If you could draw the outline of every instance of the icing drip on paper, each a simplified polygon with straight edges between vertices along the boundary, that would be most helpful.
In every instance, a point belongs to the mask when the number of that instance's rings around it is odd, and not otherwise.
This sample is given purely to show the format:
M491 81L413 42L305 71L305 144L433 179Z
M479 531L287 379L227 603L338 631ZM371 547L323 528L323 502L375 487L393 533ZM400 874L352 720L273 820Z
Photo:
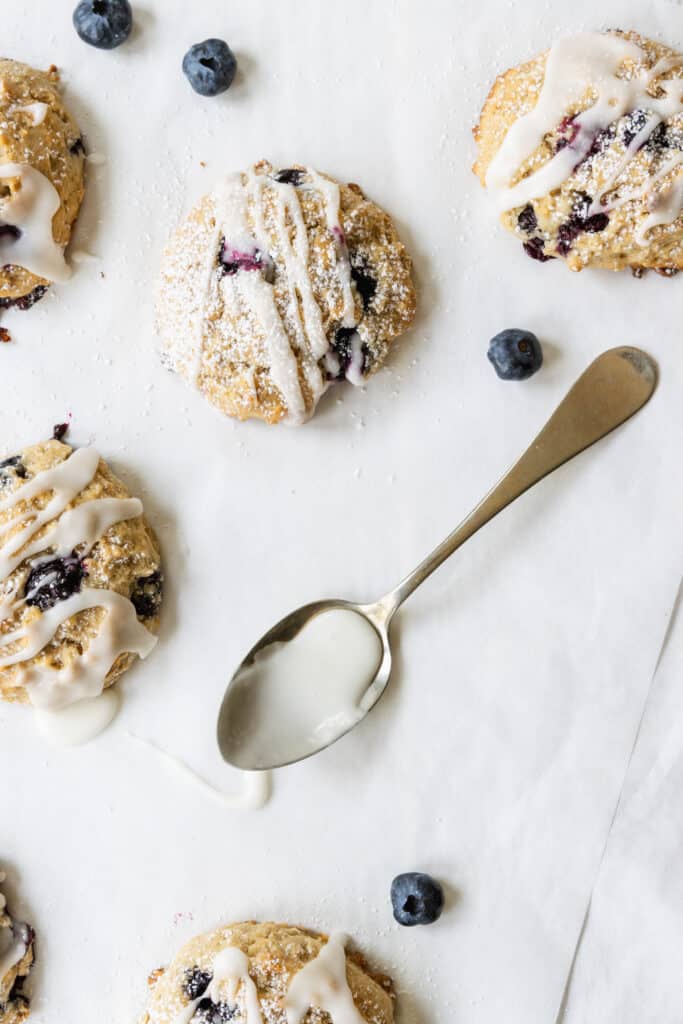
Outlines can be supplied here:
M18 178L21 186L4 200L0 200L0 222L13 230L4 232L0 237L0 264L5 265L18 265L46 280L60 282L69 278L70 271L65 261L63 248L54 241L52 229L53 218L60 206L59 194L49 179L36 169L27 164L8 163L0 166L0 182L4 179Z
M0 667L21 666L16 685L24 685L34 706L47 711L57 711L79 700L95 697L102 693L106 676L117 658L123 653L133 653L146 658L156 643L156 637L140 623L132 602L114 591L86 587L13 629L0 632ZM28 480L0 502L0 513L9 513L8 522L0 525L0 588L5 591L0 598L0 624L12 618L32 596L18 597L17 584L11 589L8 578L21 564L34 555L42 556L28 562L33 567L70 554L77 547L84 558L99 538L114 524L142 515L142 506L138 499L103 498L84 502L72 508L67 508L96 475L100 455L90 447L73 452L66 460ZM105 616L96 635L82 654L69 665L60 669L38 664L27 664L53 639L62 623L83 611L96 608L104 610ZM27 504L38 496L50 494L44 509L34 509ZM16 534L8 536L9 530L16 525L20 527Z
M238 793L229 793L217 788L196 772L187 762L154 743L129 732L129 737L153 751L165 761L176 771L202 790L215 801L228 808L239 810L255 810L263 808L270 798L272 786L272 772L266 771L240 772L245 787Z
M683 153L676 154L655 174L649 174L644 184L635 190L611 199L609 194L661 123L683 113L683 78L661 80L663 75L683 65L683 57L664 58L650 68L643 65L647 55L635 43L613 34L585 33L557 42L549 52L542 89L535 107L512 125L488 169L486 184L501 212L522 206L561 187L589 155L599 133L628 113L643 111L647 116L644 125L628 143L625 153L591 205L588 216L606 212L647 197L651 213L638 231L637 240L642 245L646 244L648 232L655 226L673 223L683 212L683 190L675 179L658 194L654 191L657 183L675 172L683 163ZM515 184L510 184L521 167L539 147L546 136L566 119L567 111L582 105L588 91L594 96L592 104L572 119L572 137L550 160ZM636 66L624 73L624 64L627 60ZM658 95L650 94L654 86Z

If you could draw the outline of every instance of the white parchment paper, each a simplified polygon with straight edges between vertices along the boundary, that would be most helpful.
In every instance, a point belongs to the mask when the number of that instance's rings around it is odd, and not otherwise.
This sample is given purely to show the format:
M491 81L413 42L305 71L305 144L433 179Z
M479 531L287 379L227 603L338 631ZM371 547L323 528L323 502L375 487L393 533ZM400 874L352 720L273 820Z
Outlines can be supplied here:
M637 1024L644 1020L675 1024L683 1018L683 993L680 982L680 952L683 942L683 906L681 786L683 782L683 700L680 683L683 670L683 622L678 604L663 656L644 710L643 719L597 882L567 995L566 1024L597 1019L608 1024Z
M52 751L35 734L29 711L0 707L0 856L41 938L34 987L37 1024L134 1021L144 1001L146 976L192 934L232 918L269 917L349 931L396 978L404 1023L547 1024L555 1020L683 569L682 493L683 375L680 329L683 281L586 273L531 262L500 229L469 168L474 156L470 130L495 74L569 31L618 23L683 46L683 9L669 2L479 3L448 0L252 0L244 4L147 0L135 5L138 28L131 42L112 54L86 49L70 28L71 3L31 0L3 18L3 52L36 64L61 66L68 98L96 155L75 247L95 256L31 312L4 318L15 340L0 350L0 435L6 451L44 436L71 411L74 443L93 441L144 503L164 546L169 591L159 649L127 677L122 718L98 743L77 751ZM281 164L304 161L362 186L395 217L415 259L421 301L418 322L365 392L344 388L329 394L315 420L299 431L225 422L158 363L152 344L152 286L164 241L185 207L223 173L265 156ZM196 792L125 734L132 731L178 753L221 786L239 784L214 749L214 724L225 681L245 650L279 616L304 601L327 595L371 599L390 586L452 528L520 453L580 372L603 348L640 343L661 363L661 389L644 413L528 495L473 540L400 613L396 674L390 692L361 728L325 755L280 774L268 809L252 815L230 814ZM393 923L387 892L394 873L429 870L448 884L448 911L434 928L405 931ZM240 59L241 78L223 99L195 97L179 71L186 46L211 34L227 38ZM505 326L528 326L544 340L544 371L524 385L501 384L484 357L489 337Z

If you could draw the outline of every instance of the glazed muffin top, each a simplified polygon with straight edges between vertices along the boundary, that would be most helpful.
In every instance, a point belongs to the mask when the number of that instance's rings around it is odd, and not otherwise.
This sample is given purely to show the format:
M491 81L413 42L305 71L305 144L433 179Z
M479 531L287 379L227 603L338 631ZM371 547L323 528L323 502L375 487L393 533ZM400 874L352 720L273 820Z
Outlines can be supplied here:
M0 61L0 306L20 305L23 309L42 295L49 282L64 280L70 273L63 256L84 194L84 146L79 128L62 101L56 68L43 72L16 61L4 59Z
M683 56L671 49L636 34L615 32L586 33L557 42L551 50L500 76L492 88L475 132L480 152L474 170L489 191L507 227L520 237L529 256L540 261L561 257L576 271L589 264L617 269L627 266L679 269L683 262Z
M271 423L306 421L330 383L345 379L360 385L381 365L393 340L410 325L416 308L410 260L388 215L367 199L357 185L342 185L310 168L298 166L277 170L265 161L245 172L231 175L197 205L172 237L164 256L156 316L165 364L185 377L223 412L241 419L256 417Z

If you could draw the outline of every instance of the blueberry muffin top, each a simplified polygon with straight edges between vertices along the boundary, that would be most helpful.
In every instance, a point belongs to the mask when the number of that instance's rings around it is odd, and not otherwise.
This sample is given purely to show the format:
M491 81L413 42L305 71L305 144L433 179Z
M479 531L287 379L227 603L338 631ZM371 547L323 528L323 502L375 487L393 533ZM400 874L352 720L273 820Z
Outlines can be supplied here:
M0 308L15 306L25 309L41 298L50 282L64 280L70 275L64 256L84 193L84 145L79 129L64 104L60 94L56 68L43 72L12 60L2 59L0 63Z
M0 462L0 699L33 703L37 707L54 711L84 698L97 696L132 664L137 656L146 657L156 642L163 579L157 540L142 514L142 502L132 497L92 448L75 449L55 439L32 446Z
M330 1021L334 1024L390 1024L393 1020L393 994L389 978L371 973L361 955L347 950L348 937L337 933L329 937L284 924L244 922L224 927L191 940L183 947L168 968L154 971L150 978L151 996L141 1024L214 1024L230 1021L240 1024L312 1024Z
M586 33L557 42L548 52L501 75L492 88L475 131L479 152L474 170L491 195L506 227L518 236L528 256L540 262L561 258L574 271L591 265L616 270L631 267L638 277L648 267L670 276L683 267L683 54L631 32L612 31L603 33Z
M157 311L164 364L183 375L223 412L241 419L256 417L271 423L306 421L330 383L346 379L360 385L380 367L393 340L410 325L416 311L411 262L389 217L354 185L342 185L310 168L295 166L279 170L263 161L245 173L232 174L196 206L174 234L164 256Z
M29 999L21 990L33 964L34 954L34 931L29 925L15 920L10 916L4 894L0 890L0 1024L18 1024L29 1015ZM5 876L0 870L0 883L4 882Z

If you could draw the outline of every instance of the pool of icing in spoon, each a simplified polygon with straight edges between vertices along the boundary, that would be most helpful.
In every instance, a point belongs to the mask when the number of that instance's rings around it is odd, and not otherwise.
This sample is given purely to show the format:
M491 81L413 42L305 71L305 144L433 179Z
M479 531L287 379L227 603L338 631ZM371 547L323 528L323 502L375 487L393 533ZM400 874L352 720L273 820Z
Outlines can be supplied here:
M234 678L230 718L227 725L231 746L240 764L254 768L264 768L293 761L312 754L346 732L364 716L362 700L382 661L382 644L374 627L361 615L348 609L339 608L320 612L307 622L291 641L273 643L257 654L252 663L244 666Z

